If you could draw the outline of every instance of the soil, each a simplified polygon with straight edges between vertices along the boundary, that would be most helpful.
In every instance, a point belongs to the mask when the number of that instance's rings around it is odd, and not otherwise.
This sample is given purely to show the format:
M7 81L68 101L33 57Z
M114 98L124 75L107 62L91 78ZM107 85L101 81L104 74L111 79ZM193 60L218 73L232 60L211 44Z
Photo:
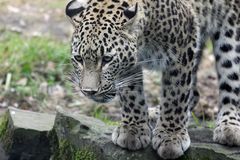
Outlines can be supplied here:
M29 0L19 0L15 1L0 1L0 7L0 30L8 30L20 33L20 34L30 36L47 36L66 42L70 42L71 37L71 33L73 29L70 23L64 14L65 10L64 6L67 2L62 0L58 1L53 0L52 2L54 5L49 7L49 1L45 0L38 0L33 2ZM108 104L97 104L87 99L81 95L68 96L64 87L58 84L50 87L44 81L39 87L43 94L48 94L49 98L44 102L45 106L40 104L32 97L22 97L16 98L17 94L13 91L3 97L0 97L0 112L9 106L14 106L20 108L45 112L54 112L59 106L76 112L88 114L94 110L94 108L103 106L104 110L113 119L120 119L120 109L116 100ZM213 119L218 111L217 102L218 97L217 84L217 76L215 70L214 58L210 50L206 49L204 52L203 59L198 74L198 86L201 96L200 103L195 107L194 112L197 117ZM144 80L147 99L150 107L158 106L159 100L159 93L160 75L158 72L144 71L145 75L145 80ZM58 2L63 4L56 8Z

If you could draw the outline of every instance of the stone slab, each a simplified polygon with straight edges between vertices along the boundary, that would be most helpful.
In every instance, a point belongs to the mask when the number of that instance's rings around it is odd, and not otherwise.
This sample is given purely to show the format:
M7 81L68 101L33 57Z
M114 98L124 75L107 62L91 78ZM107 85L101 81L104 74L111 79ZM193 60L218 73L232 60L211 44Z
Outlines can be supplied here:
M48 160L51 155L51 148L48 136L49 133L52 129L55 119L55 115L46 114L27 111L9 107L8 111L2 120L1 120L4 125L1 125L0 138L2 144L4 149L8 155L8 160Z
M74 115L62 112L58 112L56 118L54 128L56 132L59 142L67 140L69 144L75 148L75 152L82 149L87 148L95 155L96 160L155 160L161 160L153 149L149 146L147 149L133 152L126 150L114 145L111 141L111 133L114 126L109 126L93 118L80 115ZM190 148L183 157L179 158L179 160L240 160L240 147L229 147L217 144L213 142L212 137L212 130L204 128L193 128L189 130L192 143Z
M30 111L22 110L11 107L9 107L9 111L11 119L15 128L21 128L33 130L40 131L50 131L54 125L55 115L43 113L39 113Z
M9 108L5 118L7 121L5 128L1 124L0 133L0 139L6 151L7 151L9 160L16 160L20 159L29 160L66 160L124 160L161 160L151 146L143 150L132 152L114 145L111 141L111 132L115 126L110 126L97 119L83 115L70 113L62 110L55 115L34 112L21 110L14 108ZM212 141L212 130L204 128L191 128L189 131L192 143L190 148L183 157L179 158L179 160L240 160L240 147L229 147L217 144ZM0 155L3 151L0 144Z

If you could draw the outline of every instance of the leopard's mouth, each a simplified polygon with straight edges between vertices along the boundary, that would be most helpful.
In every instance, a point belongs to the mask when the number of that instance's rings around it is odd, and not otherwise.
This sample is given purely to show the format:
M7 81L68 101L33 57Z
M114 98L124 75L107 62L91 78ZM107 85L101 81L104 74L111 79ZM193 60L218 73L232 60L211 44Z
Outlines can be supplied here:
M87 97L95 101L96 102L101 103L105 103L109 102L113 99L115 98L116 94L116 90L112 88L111 89L107 91L101 92L97 94L89 96Z
M102 103L106 103L110 101L114 98L115 98L116 94L116 91L115 93L111 92L112 93L105 93L103 94L90 96L89 98L95 101L95 102Z

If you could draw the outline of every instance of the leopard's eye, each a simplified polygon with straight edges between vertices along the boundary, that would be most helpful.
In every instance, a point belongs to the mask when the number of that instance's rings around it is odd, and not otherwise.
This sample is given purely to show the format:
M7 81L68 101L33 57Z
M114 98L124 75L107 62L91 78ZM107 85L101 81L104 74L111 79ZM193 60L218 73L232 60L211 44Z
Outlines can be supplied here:
M113 58L112 56L103 56L102 61L102 65L104 65L110 62Z
M76 55L75 57L74 55L74 59L78 62L82 64L83 64L83 60L81 56L80 55Z

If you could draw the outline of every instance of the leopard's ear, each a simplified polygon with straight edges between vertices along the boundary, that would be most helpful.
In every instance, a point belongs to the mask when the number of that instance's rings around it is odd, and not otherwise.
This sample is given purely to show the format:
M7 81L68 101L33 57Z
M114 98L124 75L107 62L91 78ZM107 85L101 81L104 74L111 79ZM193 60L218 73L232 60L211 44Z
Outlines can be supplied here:
M65 12L66 14L70 19L73 24L76 25L75 22L76 24L76 19L74 19L78 16L76 15L80 15L85 9L87 5L87 0L73 0L69 2L66 7Z
M132 31L134 26L133 25L137 16L138 12L138 3L137 3L131 7L128 8L123 11L125 12L123 12L125 17L128 19L126 23L125 23L123 27L125 27L123 28L129 32L130 32Z
M138 10L138 3L135 4L135 5L124 10L124 12L123 12L126 17L130 20L134 19L134 17L136 17Z

